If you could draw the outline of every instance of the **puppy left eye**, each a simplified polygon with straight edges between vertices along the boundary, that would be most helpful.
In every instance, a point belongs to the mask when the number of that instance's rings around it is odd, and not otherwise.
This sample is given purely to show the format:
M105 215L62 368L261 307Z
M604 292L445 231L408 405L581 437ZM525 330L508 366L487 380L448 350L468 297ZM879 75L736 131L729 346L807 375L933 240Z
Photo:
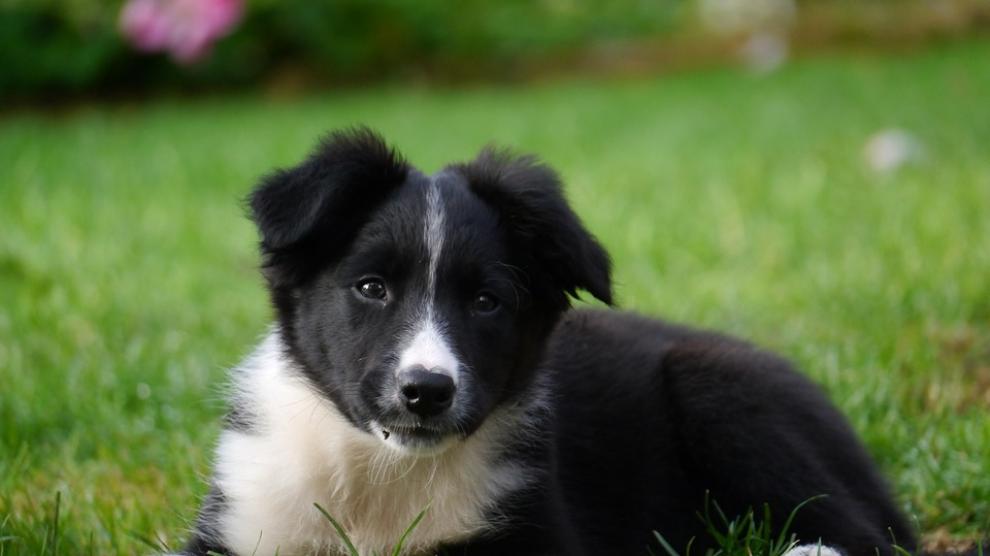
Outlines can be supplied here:
M360 294L366 298L378 300L384 300L387 294L386 286L382 280L375 278L369 278L358 283L356 287Z
M500 304L498 299L493 295L487 292L483 292L476 295L472 303L472 309L477 313L487 314L493 312L499 308Z

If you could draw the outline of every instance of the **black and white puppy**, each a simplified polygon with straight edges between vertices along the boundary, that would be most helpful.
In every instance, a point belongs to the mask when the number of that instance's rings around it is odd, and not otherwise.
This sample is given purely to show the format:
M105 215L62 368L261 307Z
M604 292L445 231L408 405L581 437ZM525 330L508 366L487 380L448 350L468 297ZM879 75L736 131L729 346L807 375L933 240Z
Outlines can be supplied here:
M424 507L429 509L404 546L412 554L645 554L656 530L680 550L693 539L692 554L703 554L711 542L698 515L708 496L730 517L767 502L779 526L798 503L825 494L799 511L792 527L802 544L792 552L833 554L892 555L892 539L912 551L914 539L871 460L843 418L818 389L778 357L731 338L613 311L569 310L569 298L581 290L611 304L610 258L565 202L556 174L534 159L486 149L473 162L452 165L429 177L413 168L372 132L361 129L331 134L304 163L266 176L249 200L260 233L263 268L278 321L253 355L234 372L229 421L219 440L212 483L185 553L245 555L343 554L342 540L313 504L319 504L340 522L362 554L385 554Z

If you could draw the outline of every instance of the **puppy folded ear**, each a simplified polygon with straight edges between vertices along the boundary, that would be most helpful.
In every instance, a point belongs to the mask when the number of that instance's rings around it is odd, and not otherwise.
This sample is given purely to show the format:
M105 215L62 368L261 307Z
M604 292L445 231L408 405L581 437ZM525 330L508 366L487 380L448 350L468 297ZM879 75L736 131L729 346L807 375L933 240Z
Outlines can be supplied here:
M499 213L520 249L531 254L541 273L550 279L554 288L561 293L558 302L567 305L566 294L576 298L578 289L584 289L603 302L612 305L611 266L609 256L601 245L586 229L565 200L559 178L555 172L531 156L516 156L506 151L486 147L473 162L452 167L466 178L472 190Z
M371 130L362 127L333 133L322 140L307 159L293 168L278 170L264 178L248 198L252 217L259 230L266 274L275 284L297 279L347 245L368 213L406 179L409 169L404 160Z

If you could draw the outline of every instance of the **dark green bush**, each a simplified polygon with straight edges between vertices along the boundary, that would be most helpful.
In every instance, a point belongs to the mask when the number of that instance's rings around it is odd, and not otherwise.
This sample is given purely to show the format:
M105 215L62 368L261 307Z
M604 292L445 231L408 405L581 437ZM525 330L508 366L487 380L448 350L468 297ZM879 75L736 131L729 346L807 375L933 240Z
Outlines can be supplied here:
M232 34L219 42L211 56L193 66L179 67L163 54L143 54L132 50L117 30L117 19L123 0L0 0L0 98L38 99L105 92L123 93L162 89L181 90L241 86L283 75L308 83L377 80L414 73L445 78L508 77L516 75L520 61L555 58L597 43L661 36L682 25L686 32L706 32L694 24L695 0L357 0L248 0L244 19ZM885 39L905 35L926 36L930 28L961 32L990 22L990 12L984 0L878 0L870 3L851 0L796 0L804 31L812 29L817 36Z
M472 75L496 70L524 57L561 52L595 41L659 34L673 27L677 0L543 0L466 1L462 2L394 0L258 0L248 3L245 18L233 34L219 42L210 58L190 68L175 67L163 54L147 55L133 51L119 34L116 22L121 3L83 0L8 1L0 4L0 96L58 95L68 93L141 90L153 87L224 86L253 83L284 67L318 81L359 80L385 77L411 70Z

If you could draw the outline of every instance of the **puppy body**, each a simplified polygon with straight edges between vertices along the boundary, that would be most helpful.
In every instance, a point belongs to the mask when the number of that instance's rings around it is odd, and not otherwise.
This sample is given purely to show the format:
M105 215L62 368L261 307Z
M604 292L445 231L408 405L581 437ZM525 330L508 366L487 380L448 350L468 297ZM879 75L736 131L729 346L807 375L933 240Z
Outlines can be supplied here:
M362 554L386 553L423 509L427 511L404 545L410 553L483 554L643 554L657 530L674 546L702 554L710 542L697 515L709 495L730 517L767 502L779 524L802 501L824 494L798 513L793 529L803 543L823 542L846 554L892 554L891 532L902 546L913 548L913 538L867 455L844 420L817 389L778 358L733 339L617 312L568 310L567 296L582 288L610 304L609 258L564 202L555 174L532 160L487 151L476 160L427 177L407 165L371 133L362 131L331 136L303 165L268 176L252 197L253 214L261 232L264 269L279 321L257 351L235 374L229 425L220 437L212 486L187 549L187 554L341 554L343 542L313 504L319 504L341 523Z

